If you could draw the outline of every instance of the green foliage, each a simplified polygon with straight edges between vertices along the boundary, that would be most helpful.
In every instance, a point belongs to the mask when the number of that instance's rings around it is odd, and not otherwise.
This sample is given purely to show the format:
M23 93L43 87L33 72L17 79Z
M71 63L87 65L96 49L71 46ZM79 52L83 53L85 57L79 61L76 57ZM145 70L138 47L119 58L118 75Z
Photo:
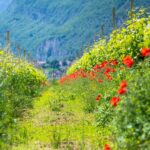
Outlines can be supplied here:
M89 72L94 71L93 68L96 64L100 64L105 61L116 60L119 62L118 66L115 68L117 72L112 75L113 81L106 81L102 83L98 83L96 77L95 81L91 81L89 82L84 79L78 83L78 86L81 86L80 91L80 95L84 95L88 98L93 97L93 101L95 98L93 95L101 93L102 97L97 104L95 108L95 124L97 128L98 133L101 138L101 142L98 143L100 147L106 143L110 143L111 147L114 149L130 150L131 149L135 150L137 149L141 150L144 149L148 150L150 142L149 140L150 136L149 134L150 130L149 125L150 127L149 113L150 115L149 105L150 95L149 91L150 69L150 58L148 57L147 59L141 56L141 48L146 47L150 47L150 17L148 17L143 10L139 10L141 11L131 20L129 20L125 23L125 27L115 30L111 33L109 40L102 39L95 44L90 52L84 54L82 58L75 63L68 71L68 75L79 69L83 69ZM132 69L127 69L122 63L123 57L129 54L133 59L135 64ZM126 80L128 83L127 89L127 93L120 95L116 92L119 87L119 83L123 80ZM114 96L119 96L121 100L116 107L111 106L110 100ZM100 76L103 74L102 69L99 74L100 78L104 81L105 79ZM92 91L90 87L94 87Z
M2 51L0 51L0 88L1 86L0 93L0 121L1 119L0 128L0 141L10 143L13 138L15 134L12 132L17 126L19 116L20 118L27 108L32 106L33 98L34 97L38 95L40 89L44 84L46 82L46 78L42 71L36 69L30 64L26 62L16 58L12 55L10 54L6 54Z
M26 115L26 119L20 120L21 127L26 129L28 136L24 138L27 142L19 144L20 138L18 141L18 145L14 144L12 149L16 150L25 149L58 149L56 148L68 150L77 149L84 149L93 148L98 149L96 142L100 139L97 139L97 134L93 123L94 119L94 114L90 113L85 113L83 109L84 105L83 99L80 99L80 94L77 87L74 88L74 84L69 84L70 86L66 85L62 86L58 85L56 82L52 82L50 87L46 89L38 99L34 101L34 105L33 109L29 109ZM49 103L55 99L61 98L62 96L61 102L64 106L59 112L50 110ZM72 100L72 94L74 98Z
M98 83L96 79L96 81L89 81L89 79L78 79L74 81L69 85L65 86L71 86L75 90L76 88L77 97L79 96L82 101L83 109L91 113L95 113L95 125L97 129L97 132L100 138L100 142L98 142L100 148L102 148L105 143L110 143L112 148L117 149L127 150L134 149L132 150L141 149L149 149L149 129L150 131L149 124L150 120L149 119L149 100L150 94L149 96L150 64L150 57L142 61L137 62L136 66L131 69L125 69L120 70L120 67L117 67L116 73L113 74L113 79L111 82L106 80L102 77L103 83ZM119 95L117 93L118 86L121 80L126 80L128 83L127 93L123 95ZM121 98L121 100L116 108L110 105L110 101L111 97L116 96L118 95ZM97 102L95 100L96 95L100 93L102 94L102 98Z
M150 103L150 95L149 91L150 87L149 83L150 81L149 75L150 77L150 60L149 58L144 62L139 64L137 68L127 73L127 77L129 81L129 87L127 95L123 97L122 101L120 105L120 109L118 109L117 114L119 114L115 119L116 126L119 132L118 137L118 141L120 144L120 148L123 149L134 149L132 150L141 149L148 149L150 144L148 139L150 139L150 121L149 117L150 111L149 107Z
M61 102L59 101L61 100L55 99L53 100L51 100L50 103L50 107L52 111L60 111L60 110L62 106Z
M51 142L52 140L51 144L52 142L52 146L54 149L58 149L60 147L61 143L61 136L60 129L57 127L56 126L53 130L52 138Z
M140 59L140 50L142 47L146 47L150 45L149 39L150 37L150 26L149 28L150 21L150 17L143 17L143 11L141 10L135 17L133 20L129 20L125 23L125 27L120 28L113 31L108 41L102 39L96 43L95 44L92 49L89 53L85 53L82 58L75 63L69 68L68 73L68 74L72 73L76 70L81 68L85 70L91 70L94 65L99 64L104 61L107 60L113 60L117 59L121 65L122 61L122 60L125 55L129 55L133 57L136 60Z

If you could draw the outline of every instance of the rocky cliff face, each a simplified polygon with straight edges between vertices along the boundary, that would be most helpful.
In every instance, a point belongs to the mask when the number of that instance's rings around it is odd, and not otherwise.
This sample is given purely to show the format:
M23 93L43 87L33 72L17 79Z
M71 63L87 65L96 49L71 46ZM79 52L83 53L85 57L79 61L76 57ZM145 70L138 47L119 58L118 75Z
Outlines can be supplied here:
M62 50L61 52L60 49L60 43L59 39L53 38L55 39L48 39L43 42L37 47L36 52L36 56L37 60L44 61L49 57L58 57L56 56L60 57L61 55Z

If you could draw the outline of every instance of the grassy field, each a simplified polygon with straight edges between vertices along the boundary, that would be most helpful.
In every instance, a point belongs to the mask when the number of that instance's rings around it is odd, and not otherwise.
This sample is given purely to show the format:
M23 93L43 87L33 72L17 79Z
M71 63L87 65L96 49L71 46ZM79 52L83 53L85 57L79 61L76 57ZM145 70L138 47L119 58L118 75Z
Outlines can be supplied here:
M39 98L35 101L34 100L33 109L27 111L24 117L20 123L21 127L26 129L27 136L27 140L26 143L13 145L12 149L15 150L23 150L30 149L28 150L41 149L52 149L56 148L68 150L71 149L90 149L91 147L96 148L97 139L97 135L95 127L93 123L94 121L94 114L89 114L84 112L83 109L83 102L79 99L64 99L58 102L56 99L58 98L58 95L61 89L58 85L54 85L54 86L49 88L45 90Z

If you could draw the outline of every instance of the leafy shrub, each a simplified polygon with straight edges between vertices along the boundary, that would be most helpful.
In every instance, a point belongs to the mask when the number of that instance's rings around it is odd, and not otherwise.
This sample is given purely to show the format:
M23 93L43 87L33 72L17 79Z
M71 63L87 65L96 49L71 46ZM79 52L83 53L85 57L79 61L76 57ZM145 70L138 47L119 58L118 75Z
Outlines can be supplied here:
M63 105L61 104L60 100L56 99L52 100L50 102L50 107L52 111L60 111L60 109L61 109Z
M150 39L150 17L145 17L145 13L142 9L132 20L128 20L124 25L124 27L114 30L110 36L109 40L101 39L96 43L94 45L90 52L84 54L82 58L78 60L68 69L67 73L70 74L79 69L90 70L91 70L93 66L107 60L113 60L117 59L121 65L124 56L129 55L136 60L139 59L140 55L140 50L142 47L146 47L150 46L149 37Z
M0 93L0 121L1 119L0 128L1 126L0 135L0 142L4 141L8 143L13 139L13 135L12 135L11 131L14 126L15 123L17 127L17 118L21 116L22 114L27 108L32 106L33 98L34 97L38 95L40 88L46 84L46 78L42 71L38 70L35 68L30 64L25 61L16 58L12 55L10 54L6 54L2 51L0 51L0 88L1 86Z
M149 107L150 103L150 92L149 94L150 87L150 83L149 85L150 79L150 59L148 58L144 63L140 63L136 69L131 71L130 72L127 76L129 81L129 85L127 95L123 97L119 107L120 107L117 112L117 114L119 114L115 119L115 126L116 124L118 130L120 131L118 135L118 141L120 144L120 148L123 149L148 149L149 145L148 139L150 139L150 116L149 118L150 111Z
M93 97L93 105L96 96L97 104L95 108L95 124L97 128L99 134L101 138L100 147L102 148L104 144L111 143L111 147L115 149L123 149L121 150L132 149L134 150L139 149L149 149L149 140L150 136L149 133L150 129L149 118L149 88L150 90L149 83L150 63L149 59L150 53L150 17L146 17L142 10L134 19L126 21L125 27L116 30L110 35L110 39L108 41L103 39L96 43L93 48L89 53L85 53L81 59L71 66L68 71L68 75L63 79L61 83L68 81L66 80L77 82L79 79L80 83L78 86L80 90L80 95L85 95L87 99ZM117 62L114 68L110 65L112 61ZM90 74L92 74L92 78L89 78ZM110 71L114 69L114 73ZM87 106L91 104L87 102ZM83 78L88 78L88 81ZM143 57L149 57L146 59ZM92 91L90 87L93 87ZM80 81L81 79L85 81ZM122 87L122 83L124 84Z

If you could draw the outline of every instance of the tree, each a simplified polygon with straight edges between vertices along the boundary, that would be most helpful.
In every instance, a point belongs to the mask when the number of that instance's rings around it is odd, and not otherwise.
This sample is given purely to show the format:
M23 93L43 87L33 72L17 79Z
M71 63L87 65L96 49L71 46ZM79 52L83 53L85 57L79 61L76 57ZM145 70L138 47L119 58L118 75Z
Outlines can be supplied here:
M60 65L58 60L54 60L50 62L47 63L49 63L51 68L58 69L59 69Z

